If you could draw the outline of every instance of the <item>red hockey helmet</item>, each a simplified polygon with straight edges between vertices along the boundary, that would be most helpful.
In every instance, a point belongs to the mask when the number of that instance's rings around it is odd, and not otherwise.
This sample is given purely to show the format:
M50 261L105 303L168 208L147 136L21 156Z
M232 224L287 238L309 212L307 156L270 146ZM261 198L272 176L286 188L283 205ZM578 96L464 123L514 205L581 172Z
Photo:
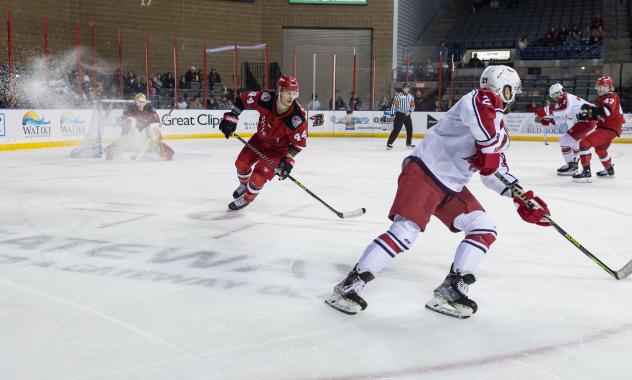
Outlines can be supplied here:
M604 76L597 79L596 84L596 86L604 86L610 89L614 88L614 84L612 78L608 76Z
M595 88L600 96L605 94L609 91L610 91L614 90L614 84L612 78L608 76L602 76L604 77L599 77L596 82Z
M294 76L288 75L282 75L279 79L277 83L277 87L280 89L283 89L291 91L299 91L299 85L297 80Z

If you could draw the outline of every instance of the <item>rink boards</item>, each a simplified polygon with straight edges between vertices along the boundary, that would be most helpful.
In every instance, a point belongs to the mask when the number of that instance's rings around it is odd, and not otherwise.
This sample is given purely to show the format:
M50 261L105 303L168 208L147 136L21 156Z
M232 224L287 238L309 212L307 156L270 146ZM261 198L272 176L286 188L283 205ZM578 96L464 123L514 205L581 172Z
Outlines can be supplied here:
M48 147L76 145L85 135L90 127L93 110L75 109L56 110L48 109L13 109L0 111L0 150L28 149ZM343 111L308 111L310 136L331 137L387 137L393 129L389 111L357 111L350 113ZM218 127L225 110L172 110L158 110L161 119L163 135L168 139L210 138L223 137ZM534 113L512 113L503 117L513 140L543 141L544 137L544 128L535 122ZM418 138L423 137L443 116L445 112L412 112L413 134ZM258 113L254 111L245 111L240 117L237 132L249 136L256 131ZM621 138L614 141L632 143L632 114L625 114L626 121ZM547 138L554 142L566 129L565 125L547 129ZM114 126L108 133L119 133ZM122 110L117 110L118 115L122 114Z

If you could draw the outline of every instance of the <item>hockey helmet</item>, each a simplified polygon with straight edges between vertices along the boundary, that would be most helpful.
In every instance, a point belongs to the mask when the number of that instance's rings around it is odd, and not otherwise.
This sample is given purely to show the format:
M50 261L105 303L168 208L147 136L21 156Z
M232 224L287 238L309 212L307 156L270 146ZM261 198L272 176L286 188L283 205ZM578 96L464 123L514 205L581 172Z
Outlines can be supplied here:
M556 83L552 85L551 85L549 89L549 97L554 98L554 94L558 93L563 92L563 87L560 83Z
M142 111L147 103L147 100L145 94L141 93L137 93L134 97L134 103L139 110Z
M282 75L279 79L277 83L277 86L279 90L295 91L298 92L299 90L299 85L297 80L294 76L288 75Z
M614 91L614 84L612 78L608 76L604 76L597 79L596 83L595 88L600 96L605 94L610 91Z
M505 104L508 104L514 101L516 95L521 93L521 81L519 75L514 69L504 65L493 65L487 67L483 72L480 78L480 87L490 89L498 95Z

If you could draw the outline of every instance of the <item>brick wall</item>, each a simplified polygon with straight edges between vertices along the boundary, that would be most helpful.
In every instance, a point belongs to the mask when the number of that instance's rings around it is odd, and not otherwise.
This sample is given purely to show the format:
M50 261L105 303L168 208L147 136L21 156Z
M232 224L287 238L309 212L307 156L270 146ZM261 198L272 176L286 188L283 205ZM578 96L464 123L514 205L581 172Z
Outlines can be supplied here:
M80 21L80 36L84 57L89 60L91 39L90 25L95 24L95 47L101 63L116 68L118 64L118 29L123 33L124 69L144 74L145 32L149 32L151 72L173 71L172 45L174 36L178 38L178 66L180 76L192 65L201 67L204 42L210 47L238 44L270 43L270 61L282 63L282 28L288 27L373 28L373 52L378 58L376 89L389 88L391 72L393 0L369 0L368 6L290 5L287 0L257 0L252 4L221 0L151 0L150 6L141 6L141 0L0 0L0 19L3 31L0 38L0 59L7 63L6 10L12 7L13 25L13 44L16 64L26 63L43 52L43 16L49 16L49 44L51 54L59 55L65 52L70 54L76 38L76 21ZM232 72L232 53L208 54L208 65L217 67L225 82L230 81ZM240 60L263 61L263 52L240 52Z

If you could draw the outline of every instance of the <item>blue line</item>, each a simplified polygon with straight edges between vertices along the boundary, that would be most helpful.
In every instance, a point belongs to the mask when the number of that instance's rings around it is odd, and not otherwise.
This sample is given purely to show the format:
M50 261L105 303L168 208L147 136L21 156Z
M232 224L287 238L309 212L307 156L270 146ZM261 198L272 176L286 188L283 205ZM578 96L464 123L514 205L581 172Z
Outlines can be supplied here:
M387 248L376 239L373 241L378 245L388 254L392 257L394 258L395 256L394 254L390 252Z

